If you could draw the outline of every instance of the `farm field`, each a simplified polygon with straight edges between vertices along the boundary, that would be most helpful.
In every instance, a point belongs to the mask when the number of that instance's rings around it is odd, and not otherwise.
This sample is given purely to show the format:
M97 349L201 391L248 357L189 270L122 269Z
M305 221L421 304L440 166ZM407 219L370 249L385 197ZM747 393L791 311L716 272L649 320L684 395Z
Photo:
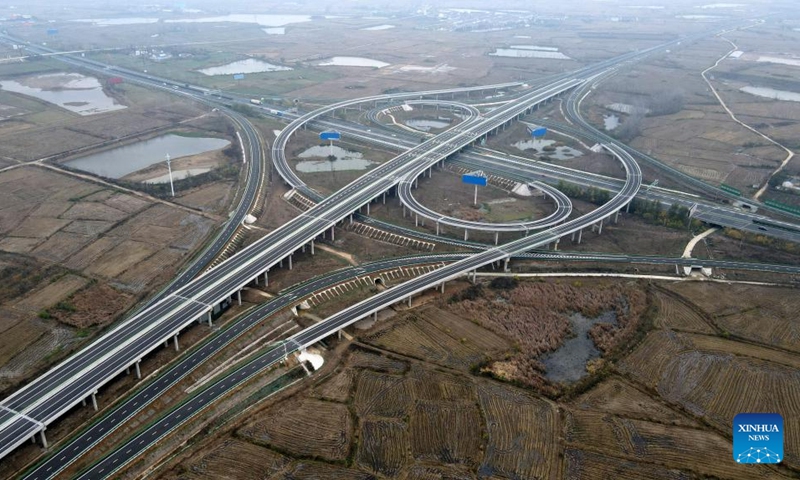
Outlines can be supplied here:
M5 334L1 341L0 390L6 390L75 349L96 331L114 321L150 292L167 282L214 228L215 222L205 217L36 166L25 166L0 173L0 275L5 286L0 296L0 310L6 313L0 327Z
M645 286L610 280L582 283L521 281L517 286L484 283L479 294L467 283L451 282L449 293L419 307L407 309L360 332L354 343L340 343L335 355L325 354L332 363L287 398L266 405L217 438L210 438L165 466L159 479L189 479L220 471L223 478L269 478L535 479L654 478L658 479L753 478L753 472L734 463L729 434L734 414L745 411L776 411L783 414L787 427L785 463L781 467L759 469L758 478L794 478L800 470L797 430L800 360L796 353L755 339L744 343L723 332L718 311L760 310L751 300L761 298L764 305L786 291L776 287L738 286L728 297L719 297L712 288L733 288L729 285L687 284ZM609 350L601 363L587 362L588 377L557 392L508 380L469 364L515 357L517 345L533 349L537 346L483 317L481 302L505 298L521 318L542 317L542 311L557 311L562 300L581 307L587 315L615 307L609 300L622 294L648 305L638 330L645 333ZM602 348L605 337L584 332ZM496 316L510 326L515 317ZM526 323L519 331L530 331L536 324ZM759 385L758 389L742 389L743 385ZM254 464L260 454L266 462ZM514 313L510 306L502 315Z

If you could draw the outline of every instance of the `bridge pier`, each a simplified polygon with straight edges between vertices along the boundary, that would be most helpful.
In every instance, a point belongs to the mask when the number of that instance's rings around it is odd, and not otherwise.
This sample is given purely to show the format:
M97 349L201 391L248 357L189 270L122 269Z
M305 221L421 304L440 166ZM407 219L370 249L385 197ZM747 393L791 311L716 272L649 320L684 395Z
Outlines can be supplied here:
M135 367L137 378L137 379L141 379L142 378L140 364L141 360L137 360L135 363Z
M445 292L445 283L447 282L442 282L441 285L441 293L444 294Z
M238 292L237 290L237 295L238 305L242 306L241 294L241 290L239 290Z
M265 287L268 286L268 269L264 274L264 283Z
M311 255L315 255L315 246L314 239L312 239L310 243L310 249ZM265 275L266 277L266 272Z
M464 235L464 241L467 241L468 239L468 229L465 228Z
M498 245L499 237L499 232L496 231L494 241L495 245Z
M409 297L407 299L408 306L409 308L412 307L412 297L410 294Z
M386 192L383 192L382 197L382 204L386 205Z
M614 220L614 224L617 224L618 222L618 218L620 213L619 209L615 214Z
M291 253L288 257L288 266L289 270L291 270L293 269L292 260L292 255Z
M417 189L418 187L418 178L417 176L414 180L414 189Z
M180 350L179 344L178 341L178 336L176 333L173 338L174 342L174 347L176 352L179 352Z
M557 251L558 249L558 245L560 241L560 238L557 238L553 244L554 246L554 251Z
M602 229L604 221L602 218L599 223L598 235L600 235L602 233Z
M207 314L207 322L209 327L213 327L212 316L212 310L209 310Z
M349 216L349 223L352 224L353 222L353 216L352 212Z
M419 221L418 216L419 215L415 214L415 226L419 226Z
M45 434L45 430L44 428L40 431L40 435L42 443L44 449L47 449L48 447L47 439L46 438Z
M331 229L331 240L332 242L335 241L335 226L332 226Z
M96 396L98 393L98 391L95 391L95 392L91 394L92 406L93 404L94 411L98 411L99 410L97 402Z
M578 238L577 243L580 244L581 244L582 236L582 229L580 229L578 233Z
M403 218L407 217L406 216L406 209L404 203L402 206Z
M505 272L510 272L509 267L510 257L509 259L508 257L504 259L504 263L503 270Z
M370 215L370 205L369 201L366 205L367 216L368 215Z

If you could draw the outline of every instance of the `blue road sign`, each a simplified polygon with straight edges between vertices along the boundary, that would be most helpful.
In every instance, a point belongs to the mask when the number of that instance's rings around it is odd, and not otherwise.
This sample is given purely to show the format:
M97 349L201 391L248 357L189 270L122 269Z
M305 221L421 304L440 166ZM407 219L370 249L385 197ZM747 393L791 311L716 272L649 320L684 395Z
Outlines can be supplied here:
M531 132L532 137L541 137L545 136L547 132L547 128L545 127L537 127L539 128L532 129Z
M342 135L338 132L334 131L327 131L325 132L321 132L318 137L322 140L340 140L341 136Z
M486 176L484 176L483 172L473 172L471 173L462 175L462 183L469 184L479 186L487 186L487 180Z
M233 77L234 80L240 80L244 79L245 75L243 74L234 74Z

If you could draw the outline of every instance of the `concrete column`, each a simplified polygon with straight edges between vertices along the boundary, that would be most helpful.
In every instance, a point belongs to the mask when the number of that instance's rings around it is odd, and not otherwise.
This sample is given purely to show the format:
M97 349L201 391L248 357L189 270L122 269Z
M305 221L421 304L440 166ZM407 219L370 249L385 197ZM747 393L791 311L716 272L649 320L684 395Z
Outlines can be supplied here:
M575 238L575 233L574 231L571 235L571 240L574 244Z
M43 428L40 432L41 441L42 441L43 448L47 449L48 447L47 439L46 438L45 433L45 429Z
M82 406L86 406L86 399L84 399L86 398L82 399Z
M312 255L316 254L315 253L315 244L313 238L310 243L310 250Z
M335 241L335 228L333 225L331 228L331 240L332 242Z
M411 307L412 305L412 298L410 295L407 300L408 302L408 307Z
M557 251L558 249L558 245L560 241L560 238L558 238L554 243L554 251Z
M304 243L301 247L301 252L304 253L305 253L305 249L306 247Z
M602 233L602 229L604 221L602 218L599 223L598 235L600 235Z
M630 206L631 202L628 202L627 206L626 204L626 213L629 213Z
M436 235L438 236L440 232L439 222L437 220L436 222Z
M209 310L207 316L207 322L209 327L213 327L212 316L212 310Z
M467 241L468 239L468 231L469 230L465 229L464 237L464 241Z
M178 336L177 334L173 337L174 343L174 347L176 352L180 351L180 349L178 341Z
M352 224L353 222L353 216L352 212L349 216L349 223Z
M441 285L441 293L444 294L445 292L445 282L442 282Z
M616 224L618 223L618 217L620 213L619 209L615 214L614 221L615 225Z
M257 274L254 280L254 283L256 286L259 285L259 281L258 277L259 277Z
M94 410L97 411L99 410L97 402L96 396L98 392L96 390L95 392L91 394L91 397Z
M129 375L130 373L130 366L126 367L126 375Z
M417 189L418 187L418 177L414 179L414 188Z
M169 346L168 341L169 340L165 340L164 345L165 349L166 348Z
M509 258L505 258L507 259L504 259L504 272L509 272L509 263L510 259Z
M370 215L370 203L367 203L366 205L367 215Z
M290 254L288 258L288 266L289 270L291 270L293 269L292 260L292 254Z
M582 235L582 229L580 229L578 235L578 239L577 243L579 244L581 243Z
M237 290L237 295L238 305L242 305L241 292L241 290L239 290L238 292Z
M378 312L376 312L378 311L374 312L373 317L374 321L377 321L378 319Z
M498 245L499 237L499 232L496 231L495 234L495 242L494 240L495 245Z
M386 202L386 193L385 191L382 195L382 203L385 204Z
M415 219L415 226L419 226L419 222L418 215L416 214L414 215Z
M283 260L282 258L279 262L279 267L282 268L283 268ZM324 236L323 237L324 239Z
M137 379L141 379L142 375L141 376L141 371L140 364L141 360L137 360L139 361L135 362L135 367L137 378Z
M265 287L268 286L268 272L267 270L264 274L264 283Z
M406 216L406 209L404 203L402 206L403 218L407 217Z

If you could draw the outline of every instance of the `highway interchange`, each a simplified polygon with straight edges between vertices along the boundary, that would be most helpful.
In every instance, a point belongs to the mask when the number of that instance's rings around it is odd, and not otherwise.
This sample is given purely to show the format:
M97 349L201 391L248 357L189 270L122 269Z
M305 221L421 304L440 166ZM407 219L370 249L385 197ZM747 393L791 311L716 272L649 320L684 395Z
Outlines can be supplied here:
M436 137L417 144L327 198L317 198L317 205L217 266L193 279L239 226L262 187L259 181L249 181L234 220L229 221L215 241L196 262L144 309L77 354L2 402L3 413L0 417L0 454L4 454L95 392L101 386L171 338L176 341L180 330L203 318L214 305L238 292L241 288L325 232L333 235L336 224L394 187L417 212L434 218L438 215L413 200L410 189L419 175L506 124L530 112L538 103L579 87L613 65L651 52L639 52L575 72L528 91L491 113L474 115ZM328 275L285 292L275 300L250 311L221 335L216 335L174 366L173 379L163 376L137 393L153 398L187 374L214 349L220 349L265 316L296 303L326 283L414 262L448 264L362 301L289 338L286 348L271 349L193 396L84 473L82 478L107 478L176 425L248 379L279 361L285 354L313 344L340 329L400 301L486 265L521 255L540 255L547 260L594 260L604 255L585 256L525 253L613 216L637 196L642 182L639 166L629 151L610 143L604 147L621 162L626 174L625 180L599 178L593 181L613 184L613 199L588 214L560 224L567 216L538 227L552 227L496 247L484 247L476 254L396 259ZM301 116L282 131L272 146L272 158L280 175L295 188L311 195L315 193L299 181L286 162L284 150L293 132L335 110L362 103L435 96L440 94L479 89L475 88L378 96L335 104ZM144 397L132 397L113 410L120 415L108 416L63 448L64 456L53 456L30 473L29 478L50 478L67 465L67 453L73 459L101 440L104 435L145 406ZM260 139L245 118L233 118L244 134L250 159L262 158ZM793 266L763 266L763 270L797 273ZM674 259L640 259L644 263L680 263ZM516 84L480 87L488 89L520 86ZM252 179L262 177L261 170L248 172ZM518 174L532 175L531 170L519 166ZM495 158L496 167L502 172L500 157ZM457 158L478 156L471 153Z

